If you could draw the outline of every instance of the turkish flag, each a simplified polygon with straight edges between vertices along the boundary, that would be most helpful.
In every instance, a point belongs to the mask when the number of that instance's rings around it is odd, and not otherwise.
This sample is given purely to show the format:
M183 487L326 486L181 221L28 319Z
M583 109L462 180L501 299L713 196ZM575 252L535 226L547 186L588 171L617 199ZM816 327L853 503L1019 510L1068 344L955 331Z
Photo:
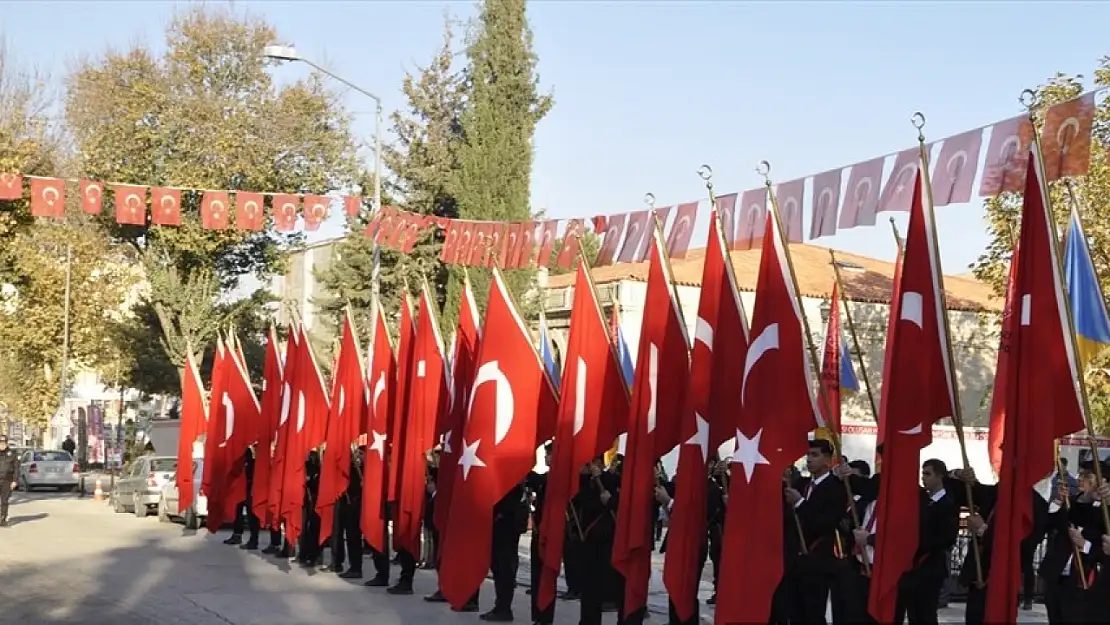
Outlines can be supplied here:
M677 259L685 259L692 237L697 218L699 202L692 202L679 205L675 211L675 216L667 240L667 248L670 258ZM734 204L736 200L736 194L719 198L719 205L724 205L727 209L729 200Z
M389 477L387 489L388 502L396 502L400 479L400 471L402 464L402 454L407 427L410 398L408 389L411 383L414 357L415 328L412 310L408 293L402 296L397 359L396 386L387 435L389 446L389 458L388 465Z
M194 452L194 444L201 434L205 433L208 417L208 409L204 394L204 389L190 347L187 351L185 367L182 379L182 390L177 458L179 470L175 472L175 484L179 494L178 506L181 511L188 510L195 502L195 493L193 464Z
M556 236L556 231L558 224L558 220L548 220L539 222L534 244L537 249L537 255L535 259L536 267L548 267L552 261L552 251Z
M789 250L779 234L774 210L767 212L751 329L751 339L742 370L736 427L737 448L732 460L729 508L724 530L720 588L741 589L745 592L723 592L717 597L716 624L768 622L772 596L783 576L783 472L808 450L808 433L821 424L813 393L815 386L806 353L806 341L795 286L789 271Z
M584 224L582 219L574 219L568 221L562 240L562 244L556 258L556 267L563 269L571 269L574 265L578 257L579 243L580 238L584 230Z
M912 200L901 270L892 295L890 334L887 339L885 362L899 363L888 371L883 392L888 398L879 416L883 436L882 473L879 496L874 514L879 528L898 528L898 531L877 532L868 611L880 622L893 622L899 581L913 565L913 559L918 547L920 451L932 442L932 426L936 421L953 416L956 397L949 357L945 300L940 281L941 269L933 227L932 208L922 198L924 170L919 167L915 173Z
M360 435L365 405L366 385L362 357L349 309L345 315L331 398L331 411L326 436L326 450L322 461L318 495L315 507L320 519L320 527L326 529L319 534L321 542L328 538L327 528L331 528L336 503L346 492L350 484L351 446Z
M787 240L792 243L804 243L803 232L803 207L805 178L778 184L776 190L776 198L781 209L782 221L786 232Z
M244 192L235 192L235 225L238 230L258 231L262 229L264 214L264 201L262 193Z
M813 239L826 236L832 236L836 234L838 209L839 205L842 173L842 169L834 169L813 176L811 224L809 238Z
M401 447L396 513L394 520L393 534L395 549L404 549L413 554L419 553L427 480L425 453L436 445L435 428L446 408L447 392L443 347L428 286L425 281L422 290L412 355L413 363L408 383L409 407Z
M647 210L633 212L629 214L624 241L617 256L617 262L622 263L634 262L642 256L641 251L646 248L645 244L650 233L649 229L655 226L653 215Z
M176 188L154 187L151 191L151 220L154 225L165 226L181 226L181 190Z
M1015 117L995 123L991 128L991 138L988 145L979 192L979 196L992 196L1004 192L1015 192L1021 190L1034 131L1028 115L1020 115Z
M879 204L880 188L885 157L879 157L869 161L852 165L847 185L844 191L838 226L840 230L852 228L862 225L874 225L876 221L876 214Z
M762 232L761 228L768 212L767 191L765 186L743 192L740 198L741 205L737 214L738 228L732 249L745 250L757 249L762 246Z
M300 196L293 194L275 194L272 199L272 210L275 230L279 232L291 232L295 227L297 216L297 211L300 204Z
M305 494L305 462L309 451L323 443L329 410L328 395L306 332L302 326L298 340L297 359L291 387L291 399L284 460L281 508L281 516L284 521L287 539L291 543L295 543L302 528L302 511Z
M613 566L626 577L624 612L626 617L646 607L654 526L653 508L656 460L678 444L689 374L689 344L679 304L675 301L665 247L658 230L653 228L652 248L635 374L632 386L626 451L621 480L616 532L612 553Z
M65 214L65 180L54 178L45 178L35 177L30 179L31 201L31 211L33 217L63 218Z
M304 209L303 214L305 226L305 230L311 232L317 231L322 223L328 216L330 203L330 199L324 196L308 194L304 196Z
M204 191L201 207L202 227L207 230L224 230L228 228L230 217L230 201L227 191Z
M834 284L830 300L829 316L827 320L821 368L821 381L827 400L827 405L819 404L824 421L829 430L837 433L841 433L841 357L840 298L838 285Z
M21 199L23 191L22 184L22 174L0 173L0 200L9 201Z
M539 542L544 565L537 594L538 606L545 608L553 603L562 558L567 518L561 513L578 491L580 468L607 450L626 423L630 404L629 392L611 341L606 321L601 311L588 269L583 262L578 264L565 362L564 381L561 385L558 418L545 494L545 506L549 513L544 515L539 528Z
M349 195L343 197L345 214L350 218L356 217L361 213L363 206L362 197L357 195Z
M1002 447L1005 433L1006 377L1002 375L996 375L992 391L989 415L988 448L989 459L996 478L1001 475L1002 465ZM1007 370L1011 339L1016 321L1014 314L1017 283L1015 279L1016 262L1010 261L1006 298L1004 305L996 364L996 372L1003 372ZM1016 242L1012 258L1017 258L1019 246Z
M1080 97L1054 105L1045 112L1041 143L1043 152L1044 171L1047 182L1051 182L1065 176L1081 176L1089 173L1091 137L1095 108L1094 91Z
M441 249L440 258L441 262L449 264L454 264L456 259L460 225L458 220L450 219L445 230L444 240Z
M933 173L932 183L934 208L970 202L973 184L977 171L982 140L982 128L944 139L937 161L932 165Z
M557 411L556 396L527 330L514 306L499 270L493 269L487 313L468 410L468 417L460 447L449 515L450 533L467 539L447 540L442 547L439 581L442 593L455 608L461 608L481 585L490 567L494 505L524 479L535 463L537 424L553 417Z
M223 522L233 522L238 511L238 504L246 500L245 456L260 418L260 407L247 373L242 355L235 340L236 348L227 350L228 361L225 366L226 383L223 397L219 398L223 404L222 415L223 423L222 442L218 445L217 452L221 457L222 474L214 478L223 482L221 490L223 501L220 508L223 512Z
M294 380L299 359L300 339L299 326L291 323L288 331L281 385L281 406L273 445L268 502L268 510L275 529L281 520L282 510L282 501L285 493L284 482L287 446L291 427L289 418L292 405Z
M735 436L733 409L739 402L740 375L743 371L749 340L746 316L735 283L725 241L719 230L720 222L715 212L711 216L691 358L690 380L681 432L674 507L670 519L663 579L679 619L685 621L695 616L696 598L701 572L698 563L707 532L708 458L726 440Z
M1019 242L1012 261L1018 265L1013 274L1017 322L1013 324L1005 370L997 374L1005 377L1005 435L997 501L993 516L995 525L986 601L985 622L1016 622L1016 598L1021 588L1020 543L1033 528L1033 485L1050 474L1054 467L1054 440L1085 428L1078 383L1079 375L1065 287L1063 283L1051 208L1044 192L1044 176L1034 148L1028 160Z
M878 212L910 212L914 198L914 191L920 165L920 146L901 151L897 154L891 171L881 194L878 208ZM926 146L926 151L930 150L931 146Z
M113 185L113 190L115 197L115 214L117 223L121 225L129 225L146 226L146 197L147 187L135 185Z
M269 507L270 484L272 471L273 448L280 419L281 409L282 375L282 363L278 349L276 329L271 325L268 335L264 362L260 416L256 430L257 444L255 448L255 460L252 489L252 512L268 526L267 520Z
M605 223L605 230L602 236L602 244L597 256L594 266L600 267L612 264L619 250L619 247L624 236L625 226L629 216L628 214L620 214L608 216Z
M396 385L396 365L393 350L385 323L384 312L380 305L374 305L377 312L374 324L368 380L370 391L370 397L367 408L368 444L364 460L361 526L362 532L370 546L380 553L386 552L386 501L388 474L386 469L387 437Z
M206 430L204 453L205 462L203 468L201 489L206 497L208 514L205 521L210 533L216 533L223 521L223 482L222 477L225 471L222 454L218 452L218 445L224 441L224 432L226 427L224 393L227 382L226 369L229 365L229 354L223 339L219 337L214 357L210 383L212 403Z
M443 414L444 420L437 433L444 441L440 457L436 488L436 503L433 522L441 534L441 543L446 540L450 506L457 467L458 453L467 417L471 387L477 367L478 352L481 334L478 309L468 275L464 275L463 292L461 296L458 326L456 330L451 363L451 379L448 408Z
M101 213L104 187L103 183L98 181L82 180L79 183L82 205L82 209L85 213L95 215Z

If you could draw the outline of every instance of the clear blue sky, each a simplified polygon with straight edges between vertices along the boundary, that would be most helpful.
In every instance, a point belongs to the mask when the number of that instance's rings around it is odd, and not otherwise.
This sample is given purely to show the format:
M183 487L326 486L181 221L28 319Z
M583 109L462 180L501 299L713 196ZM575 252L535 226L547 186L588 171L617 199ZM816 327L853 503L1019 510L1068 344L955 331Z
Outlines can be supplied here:
M773 163L773 178L780 182L914 146L917 137L908 119L918 109L928 116L927 137L939 138L1020 113L1018 94L1059 71L1092 75L1098 58L1110 52L1105 29L1110 20L1110 2L851 2L607 1L533 0L529 7L543 87L554 91L556 106L537 131L533 203L556 217L587 216L641 209L644 192L652 191L662 205L706 196L695 169L704 162L713 165L717 192L739 191L761 184L753 168L761 158ZM403 105L399 87L404 72L427 62L440 44L445 9L463 18L474 14L473 2L364 1L234 2L236 9L266 16L306 56L381 95L388 111ZM161 48L163 27L173 11L188 2L9 2L3 4L0 28L17 58L60 77L77 58L136 41ZM986 243L980 203L938 209L943 262L947 273L964 272ZM893 258L894 244L884 219L877 226L848 231L817 243L882 258ZM372 104L356 93L346 95L359 134L372 141ZM303 70L285 67L278 72L290 77Z

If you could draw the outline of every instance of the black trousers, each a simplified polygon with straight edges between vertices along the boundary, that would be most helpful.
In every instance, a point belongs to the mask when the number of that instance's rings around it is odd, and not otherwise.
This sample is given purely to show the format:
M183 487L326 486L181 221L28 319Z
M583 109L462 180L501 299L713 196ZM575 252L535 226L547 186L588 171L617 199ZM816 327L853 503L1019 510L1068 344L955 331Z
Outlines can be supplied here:
M583 544L577 535L569 535L564 539L563 558L564 575L568 593L580 595L582 588L581 580L582 574L582 558Z
M251 509L251 503L249 499L238 504L236 514L233 523L233 535L242 535L246 529L249 533L248 542L257 544L260 527L260 522L258 518Z
M337 544L334 548L337 553L342 553L344 545L348 561L349 570L360 573L362 572L363 549L363 538L361 534L360 523L361 502L357 499L349 500L342 496L337 504L338 508L336 516L338 527L337 535L342 536L342 542L333 535L333 541ZM340 558L337 562L342 565L344 559Z
M269 532L269 545L277 548L282 546L282 534L280 530L271 529Z
M379 552L371 547L371 557L375 570L375 578L388 582L390 578L390 556L388 550L384 552Z
M612 576L611 557L612 543L611 539L599 540L588 538L585 542L578 543L581 591L579 625L602 625L602 605L613 591L614 580ZM619 591L623 597L623 586Z
M708 559L712 562L713 580L713 587L715 592L717 591L720 570L723 536L723 525L719 524L710 525L709 531L708 546Z
M1032 601L1034 596L1035 582L1035 573L1033 563L1036 549L1040 542L1040 540L1033 537L1029 537L1021 541L1020 546L1020 552L1022 575L1022 599Z
M320 525L321 519L315 512L314 508L308 508L306 504L304 511L304 518L303 529L300 539L300 556L298 559L304 562L315 562L319 560L321 554L320 545Z
M870 578L864 575L863 566L858 559L852 558L849 563L849 567L840 580L841 602L843 607L842 618L844 623L873 624L877 622L871 616L868 610L870 583Z
M491 571L494 583L495 597L494 612L510 614L512 610L512 603L516 585L516 577L519 565L519 558L518 549L520 534L515 527L499 527L495 524L493 531L491 562Z
M985 617L985 611L986 593L985 588L980 588L973 583L968 589L966 604L965 621L966 625L983 625ZM984 571L984 577L988 572Z
M9 511L9 504L12 491L11 488L11 482L15 480L4 478L0 484L0 520L7 520Z
M398 581L398 586L404 586L411 587L415 573L416 567L416 558L412 553L405 549L397 549L396 556L401 569Z
M554 602L543 611L537 606L540 582L544 565L539 542L539 531L540 523L537 519L533 524L530 547L531 563L530 575L531 579L531 615L533 623L538 623L544 625L552 625L554 618Z
M903 623L906 618L911 625L932 625L938 623L939 596L947 570L922 571L914 569L903 575L899 583L898 595L896 607L895 623Z
M708 557L708 551L704 548L699 557L697 568L699 575L695 582L695 592L694 611L692 617L685 621L681 620L676 612L674 604L668 599L668 625L698 625L700 622L700 603L697 599L697 591L700 584L700 572L703 568Z
M821 555L800 555L791 573L794 600L792 601L794 608L792 621L814 625L823 625L827 624L826 613L828 605L830 589L833 585L835 568L839 563L833 557Z

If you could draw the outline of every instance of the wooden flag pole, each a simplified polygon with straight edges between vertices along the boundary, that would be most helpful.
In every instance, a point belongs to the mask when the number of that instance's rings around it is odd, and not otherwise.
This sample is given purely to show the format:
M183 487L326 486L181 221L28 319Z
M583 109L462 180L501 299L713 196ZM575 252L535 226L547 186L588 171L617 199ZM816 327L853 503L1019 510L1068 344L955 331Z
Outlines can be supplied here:
M850 312L849 301L847 297L834 250L829 249L830 263L833 266L835 281L840 301L843 305L844 313L850 336L857 355L857 361L859 365L862 381L866 391L873 420L878 424L878 411L873 392L869 380L868 372L854 322Z

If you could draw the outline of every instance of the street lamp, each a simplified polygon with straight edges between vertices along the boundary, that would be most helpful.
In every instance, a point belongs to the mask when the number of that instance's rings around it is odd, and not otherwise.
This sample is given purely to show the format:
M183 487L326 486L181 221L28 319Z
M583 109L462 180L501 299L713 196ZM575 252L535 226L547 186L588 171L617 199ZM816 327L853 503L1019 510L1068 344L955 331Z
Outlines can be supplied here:
M380 98L375 94L350 82L315 63L301 55L294 46L274 45L264 46L263 56L269 59L288 62L301 62L366 96L372 99L376 103L375 118L375 177L373 201L374 213L381 209L381 166L382 103Z

